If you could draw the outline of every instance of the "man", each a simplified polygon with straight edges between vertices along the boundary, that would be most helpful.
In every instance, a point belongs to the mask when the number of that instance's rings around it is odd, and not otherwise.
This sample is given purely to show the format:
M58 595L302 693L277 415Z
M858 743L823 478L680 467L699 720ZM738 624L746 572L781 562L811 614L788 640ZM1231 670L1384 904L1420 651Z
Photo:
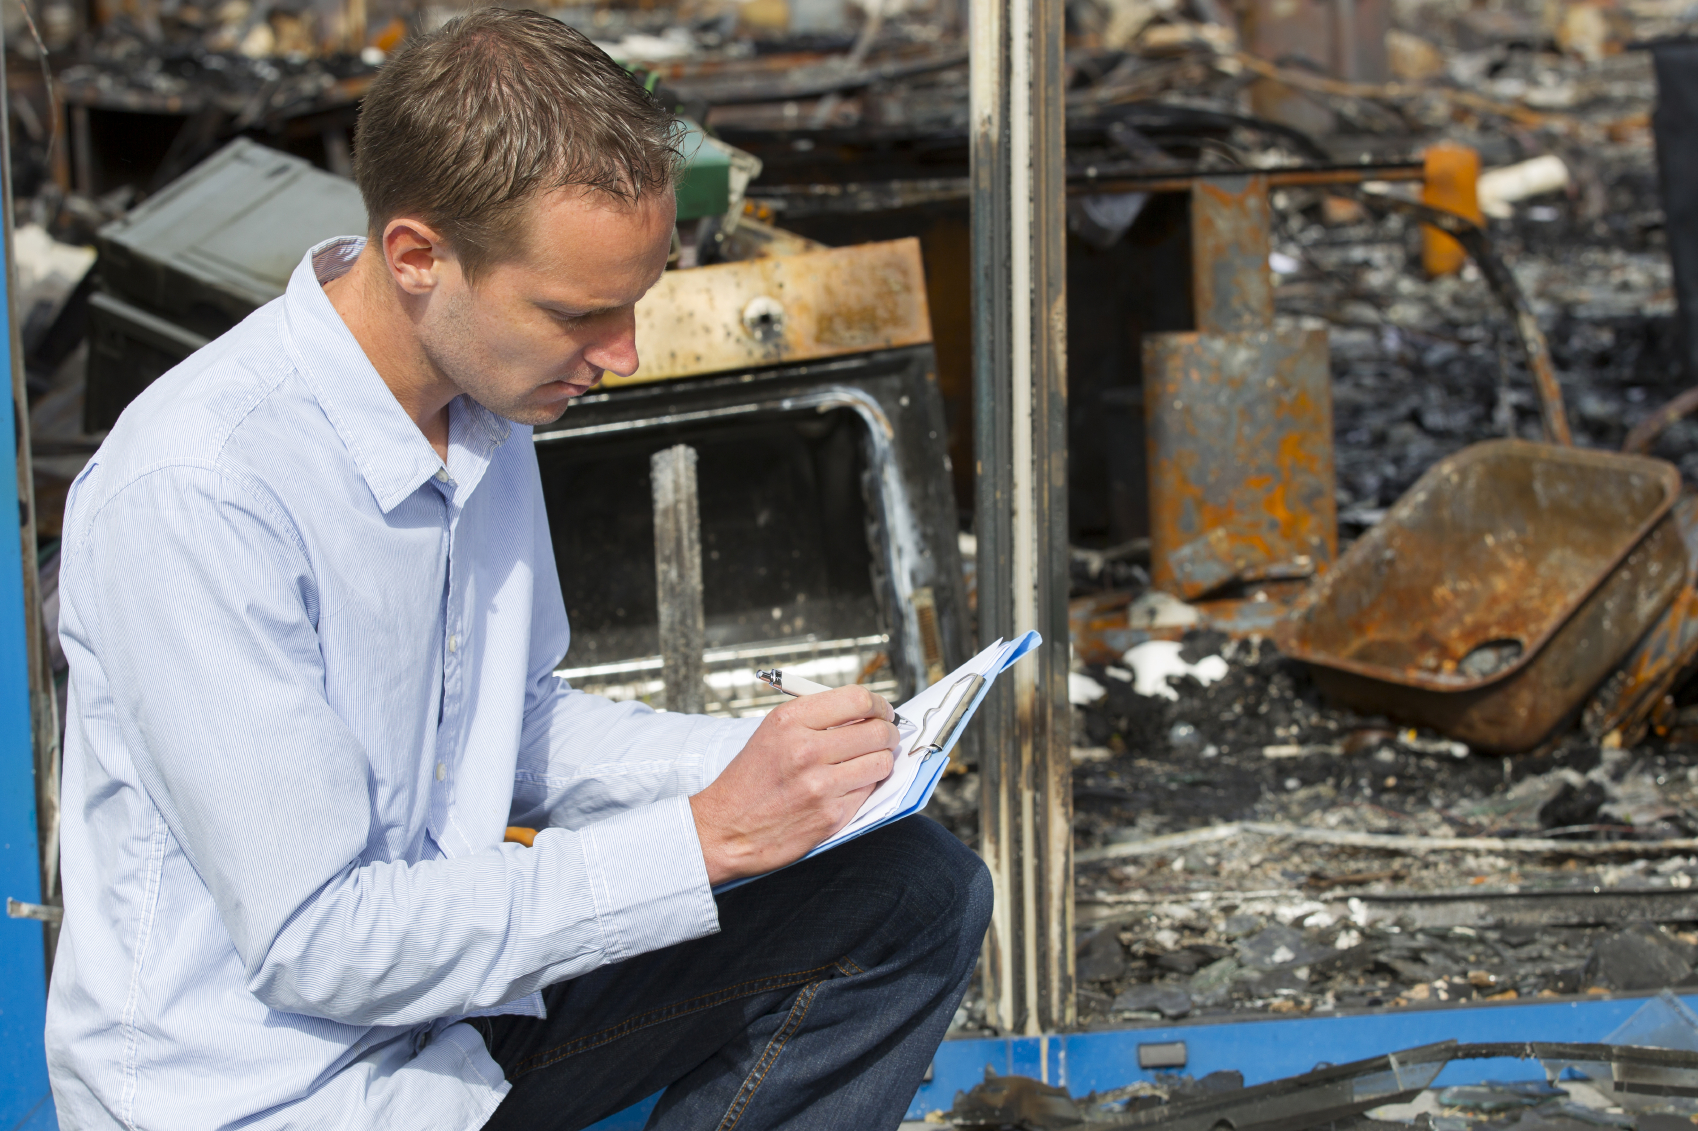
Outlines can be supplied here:
M552 421L603 374L635 371L633 305L664 271L673 227L674 125L621 70L576 32L537 14L486 9L413 42L384 68L365 101L355 162L370 232L314 247L276 300L159 381L132 404L72 490L63 545L61 632L72 667L62 830L66 917L49 1004L48 1049L56 1103L65 1128L577 1128L665 1088L651 1127L877 1129L899 1121L962 995L989 914L989 878L975 857L933 823L911 818L800 864L890 770L897 735L888 703L856 687L793 701L759 722L662 714L577 693L552 675L569 640L528 426ZM540 827L533 848L502 842L507 825ZM711 886L784 869L718 897Z

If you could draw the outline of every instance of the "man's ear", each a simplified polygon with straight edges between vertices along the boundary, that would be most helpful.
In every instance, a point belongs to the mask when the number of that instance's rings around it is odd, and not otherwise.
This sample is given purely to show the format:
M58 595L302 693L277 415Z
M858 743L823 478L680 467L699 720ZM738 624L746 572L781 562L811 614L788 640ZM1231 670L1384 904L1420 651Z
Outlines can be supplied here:
M386 224L381 237L386 266L391 277L401 289L410 294L423 296L436 289L445 279L445 273L457 270L457 261L440 236L431 226L416 218L402 217L391 220Z

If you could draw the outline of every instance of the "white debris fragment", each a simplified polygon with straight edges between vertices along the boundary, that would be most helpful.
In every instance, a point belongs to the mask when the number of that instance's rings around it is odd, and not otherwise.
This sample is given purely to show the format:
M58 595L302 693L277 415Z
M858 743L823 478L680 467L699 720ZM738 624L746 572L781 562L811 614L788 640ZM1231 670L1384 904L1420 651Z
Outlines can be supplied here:
M1134 689L1138 694L1178 700L1178 692L1167 683L1171 677L1189 675L1206 686L1225 677L1230 669L1226 660L1219 656L1208 656L1193 665L1181 658L1182 644L1171 641L1147 641L1132 648L1124 654L1123 661L1134 675Z
M1339 933L1334 943L1335 948L1339 950L1348 950L1358 945L1362 942L1363 937L1359 931L1353 928L1349 928Z
M1477 181L1477 199L1482 212L1494 218L1507 219L1513 215L1513 204L1531 197L1564 189L1569 184L1569 171L1562 158L1555 155L1545 155L1512 165L1482 172Z
M1343 754L1343 745L1334 743L1311 743L1307 744L1279 744L1263 746L1263 756L1272 759L1300 758L1318 754L1336 756Z
M1184 628L1200 623L1200 614L1193 606L1160 590L1150 589L1128 606L1128 624L1133 629Z
M1090 705L1104 698L1107 693L1106 689L1097 681L1088 675L1077 673L1069 673L1068 682L1069 703L1078 706Z
M1441 738L1429 739L1422 738L1414 728L1407 728L1398 735L1399 744L1412 751L1424 754L1444 754L1459 760L1467 759L1471 753L1470 748L1463 742Z

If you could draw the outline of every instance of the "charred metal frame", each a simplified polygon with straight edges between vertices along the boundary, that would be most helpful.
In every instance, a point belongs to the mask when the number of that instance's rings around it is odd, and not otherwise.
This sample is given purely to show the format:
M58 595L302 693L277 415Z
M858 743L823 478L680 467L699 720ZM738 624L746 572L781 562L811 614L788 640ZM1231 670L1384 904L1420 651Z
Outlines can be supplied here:
M586 397L563 421L585 421L534 433L532 441L541 446L592 437L668 429L710 421L824 413L840 409L850 410L862 421L871 488L869 501L879 528L880 580L890 617L891 657L904 698L923 686L928 664L920 607L926 589L933 594L936 633L946 671L966 659L960 567L952 535L940 539L927 533L953 511L947 508L947 473L937 477L936 497L903 466L920 458L925 435L942 429L941 409L930 406L920 389L933 381L929 346L877 354L870 368L866 356L815 363L749 375L631 387ZM742 392L738 399L728 404L723 395L729 386Z
M1065 220L1063 6L1056 0L972 0L970 8L970 174L972 201L973 316L976 508L979 635L982 643L1037 628L1048 644L997 686L981 709L981 850L992 873L996 900L982 967L988 1020L1003 1032L1039 1033L1074 1022L1070 722L1068 698Z

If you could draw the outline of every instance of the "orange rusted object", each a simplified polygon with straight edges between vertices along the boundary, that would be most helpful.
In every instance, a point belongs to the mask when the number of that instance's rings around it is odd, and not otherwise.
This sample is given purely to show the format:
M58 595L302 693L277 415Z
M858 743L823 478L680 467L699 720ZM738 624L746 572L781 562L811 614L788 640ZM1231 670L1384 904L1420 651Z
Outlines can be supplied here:
M1477 151L1465 145L1446 141L1431 146L1424 153L1423 203L1461 216L1482 227L1485 221L1478 202L1477 183L1480 171L1480 160ZM1447 275L1459 271L1469 256L1455 238L1430 225L1423 225L1423 264L1429 276Z
M1153 583L1190 600L1231 581L1304 576L1323 570L1336 554L1336 513L1327 335L1324 330L1280 328L1226 335L1168 334L1146 336L1144 358Z
M515 843L528 847L534 847L534 840L537 834L537 830L524 827L507 827L505 831L504 842Z
M1311 576L1335 557L1336 541L1330 376L1326 331L1275 326L1269 258L1269 205L1266 175L1199 181L1192 189L1193 302L1197 332L1146 335L1143 345L1147 461L1149 470L1152 578L1154 585L1188 599L1196 599L1233 582Z
M1679 491L1679 472L1665 461L1600 451L1503 440L1477 444L1439 462L1300 599L1273 635L1283 653L1309 663L1320 690L1351 707L1432 727L1479 748L1512 754L1533 747L1573 713L1660 616L1687 581L1688 555L1672 510Z

